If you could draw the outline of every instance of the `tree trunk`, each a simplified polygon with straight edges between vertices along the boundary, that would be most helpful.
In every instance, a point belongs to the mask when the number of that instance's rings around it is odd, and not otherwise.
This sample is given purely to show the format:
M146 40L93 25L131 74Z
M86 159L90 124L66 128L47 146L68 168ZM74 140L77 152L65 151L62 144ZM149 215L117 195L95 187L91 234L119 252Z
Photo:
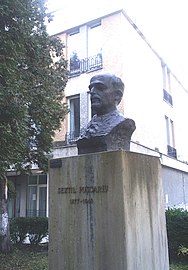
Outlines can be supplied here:
M1 175L0 180L0 252L6 253L10 252L11 248L10 233L9 228L9 224L7 206L7 178L3 176L3 178Z

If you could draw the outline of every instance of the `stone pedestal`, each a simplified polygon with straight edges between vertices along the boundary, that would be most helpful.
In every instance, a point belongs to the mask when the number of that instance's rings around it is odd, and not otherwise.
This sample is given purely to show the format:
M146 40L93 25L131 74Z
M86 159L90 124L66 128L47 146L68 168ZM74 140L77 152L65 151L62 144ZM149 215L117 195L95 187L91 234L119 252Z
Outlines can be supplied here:
M158 158L130 152L120 151L113 151L52 160L50 163L50 197L49 234L50 238L49 251L49 270L169 270L165 217L163 198L162 184L160 174L160 164Z

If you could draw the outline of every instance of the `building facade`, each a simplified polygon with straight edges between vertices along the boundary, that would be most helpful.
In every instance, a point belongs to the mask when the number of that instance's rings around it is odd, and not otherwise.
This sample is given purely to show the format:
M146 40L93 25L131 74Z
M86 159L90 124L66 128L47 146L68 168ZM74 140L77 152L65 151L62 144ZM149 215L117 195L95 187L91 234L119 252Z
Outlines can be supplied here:
M92 117L88 87L91 77L97 74L109 72L119 76L125 84L125 91L124 96L119 106L119 110L126 116L135 120L136 124L136 130L133 134L131 144L131 151L158 156L162 167L162 176L164 187L164 198L166 207L181 207L186 208L188 203L188 143L186 139L188 135L188 128L186 123L188 112L188 91L183 86L167 64L154 49L135 24L128 16L124 10L117 11L66 29L57 34L64 43L65 47L65 56L69 64L69 79L65 91L66 100L69 106L70 111L62 125L61 130L56 132L52 154L56 158L77 155L76 139L79 137L80 131ZM36 170L32 176L14 176L9 175L9 179L15 184L17 195L15 200L10 201L9 206L10 216L35 216L48 215L48 198L47 194L48 186L48 176L42 174Z
M77 155L77 149L75 143L80 131L87 123L91 118L90 102L88 88L90 78L96 74L109 72L121 77L125 84L125 91L123 99L118 109L126 116L135 120L136 124L136 131L132 134L131 151L159 156L161 162L164 187L164 195L166 207L180 206L186 207L188 200L188 144L186 140L188 133L188 128L186 124L186 116L188 112L188 91L181 83L167 64L155 50L135 24L128 16L124 10L118 10L114 12L65 30L58 35L65 44L65 54L69 63L69 80L66 87L65 93L70 110L64 123L61 131L57 132L54 143L54 157L59 157L73 155Z

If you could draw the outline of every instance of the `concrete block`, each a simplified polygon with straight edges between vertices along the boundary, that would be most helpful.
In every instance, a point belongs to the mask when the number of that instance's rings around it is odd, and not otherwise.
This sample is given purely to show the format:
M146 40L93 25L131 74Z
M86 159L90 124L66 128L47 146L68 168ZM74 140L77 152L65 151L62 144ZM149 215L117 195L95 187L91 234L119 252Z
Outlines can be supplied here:
M137 153L122 151L112 151L78 156L53 160L50 163L49 226L49 270L169 270L168 254L162 184L160 174L161 168L158 158Z

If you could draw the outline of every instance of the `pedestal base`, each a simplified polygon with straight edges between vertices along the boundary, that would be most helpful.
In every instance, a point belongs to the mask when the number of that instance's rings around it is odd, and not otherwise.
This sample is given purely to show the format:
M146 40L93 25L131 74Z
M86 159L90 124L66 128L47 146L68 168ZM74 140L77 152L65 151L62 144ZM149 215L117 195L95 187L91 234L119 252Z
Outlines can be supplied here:
M120 151L106 152L66 158L51 161L50 176L50 201L49 234L50 238L49 247L49 269L53 270L169 270L164 204L163 206L163 198L162 185L160 175L160 164L158 158L130 152Z

